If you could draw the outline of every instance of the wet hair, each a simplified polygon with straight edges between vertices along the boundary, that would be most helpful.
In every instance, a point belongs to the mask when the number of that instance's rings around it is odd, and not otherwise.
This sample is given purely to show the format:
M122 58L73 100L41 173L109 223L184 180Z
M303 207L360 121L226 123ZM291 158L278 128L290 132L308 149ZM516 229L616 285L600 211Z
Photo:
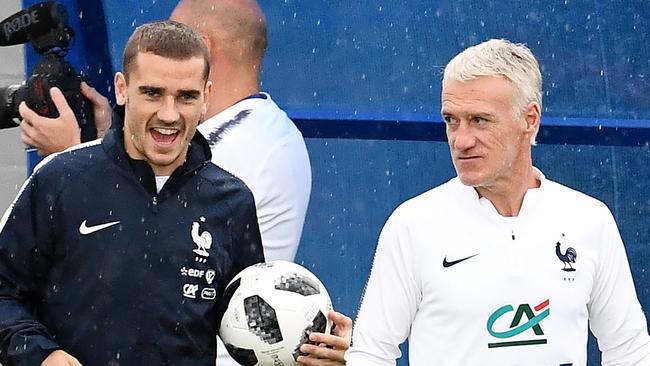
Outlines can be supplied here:
M174 21L166 20L162 20L144 24L138 27L133 33L128 40L125 48L123 62L123 72L127 81L130 73L132 72L135 65L135 59L139 53L151 53L159 56L176 60L187 60L194 57L202 57L204 61L203 79L207 80L210 67L210 55L206 45L201 36L186 25Z
M538 102L541 111L542 101L542 78L538 62L530 50L525 45L511 42L503 39L492 39L466 49L454 57L445 67L443 79L443 89L446 81L453 80L463 82L470 81L483 76L502 76L511 82L515 89L513 104L515 116L520 117L525 107L531 102ZM531 140L534 145L537 130Z

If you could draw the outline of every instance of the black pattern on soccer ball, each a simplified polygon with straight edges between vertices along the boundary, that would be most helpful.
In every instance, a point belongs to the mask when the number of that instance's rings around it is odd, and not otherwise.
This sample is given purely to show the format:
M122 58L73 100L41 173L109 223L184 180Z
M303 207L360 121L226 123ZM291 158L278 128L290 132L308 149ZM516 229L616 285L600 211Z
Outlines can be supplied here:
M320 288L318 284L310 278L297 273L291 273L284 275L280 276L280 278L275 281L275 287L277 290L281 290L293 292L306 296L315 295L320 293Z
M244 299L244 308L249 328L253 333L259 337L265 342L269 344L274 344L282 341L283 339L275 310L263 299L259 296L255 295Z
M296 360L300 354L300 347L305 343L314 344L316 343L309 340L309 335L314 332L324 333L326 329L327 323L327 319L325 315L319 310L318 312L312 321L310 325L303 330L303 333L299 343L294 349L293 354L294 360Z
M226 349L232 358L239 364L243 366L253 366L257 364L258 360L256 356L254 350L239 348L233 345L229 344L225 344Z

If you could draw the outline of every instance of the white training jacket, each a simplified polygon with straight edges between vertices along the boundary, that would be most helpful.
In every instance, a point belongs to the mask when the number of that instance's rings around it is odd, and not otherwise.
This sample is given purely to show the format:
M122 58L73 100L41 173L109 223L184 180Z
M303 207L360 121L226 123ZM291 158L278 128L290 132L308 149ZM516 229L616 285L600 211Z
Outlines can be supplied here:
M546 179L541 174L541 186L526 193L520 213L517 217L502 217L487 199L479 197L473 188L464 185L456 178L402 204L388 219L380 236L371 272L354 327L352 348L346 353L347 366L393 365L400 356L398 345L408 338L410 366L523 365L585 366L587 357L588 322L599 343L603 365L650 365L650 343L646 319L637 298L624 247L615 222L608 208L598 200Z

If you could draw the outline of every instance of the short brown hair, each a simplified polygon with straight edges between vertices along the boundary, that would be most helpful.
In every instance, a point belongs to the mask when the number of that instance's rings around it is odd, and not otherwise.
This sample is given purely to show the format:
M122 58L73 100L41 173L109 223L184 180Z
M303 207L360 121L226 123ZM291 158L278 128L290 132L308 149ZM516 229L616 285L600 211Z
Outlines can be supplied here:
M210 68L210 54L206 45L200 35L187 26L178 22L167 20L161 20L144 24L138 27L133 33L128 40L125 48L123 62L123 72L127 81L130 73L133 69L136 56L140 53L152 53L159 56L176 60L186 60L193 57L203 57L205 66L204 67L203 76L204 80L207 80Z

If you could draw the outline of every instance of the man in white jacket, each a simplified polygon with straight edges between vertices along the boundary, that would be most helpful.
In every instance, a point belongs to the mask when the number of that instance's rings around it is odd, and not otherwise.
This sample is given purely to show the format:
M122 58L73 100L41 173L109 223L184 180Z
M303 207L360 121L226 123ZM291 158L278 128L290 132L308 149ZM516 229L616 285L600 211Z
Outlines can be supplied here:
M491 40L460 52L445 68L442 91L442 110L450 150L457 177L402 204L388 219L380 236L371 272L353 332L353 346L346 354L347 365L393 365L400 354L398 346L408 338L410 366L441 365L586 365L588 325L598 339L603 365L650 365L650 343L646 319L637 298L624 247L615 222L608 208L598 200L549 180L532 164L531 151L540 124L542 84L538 62L527 47L504 40Z

